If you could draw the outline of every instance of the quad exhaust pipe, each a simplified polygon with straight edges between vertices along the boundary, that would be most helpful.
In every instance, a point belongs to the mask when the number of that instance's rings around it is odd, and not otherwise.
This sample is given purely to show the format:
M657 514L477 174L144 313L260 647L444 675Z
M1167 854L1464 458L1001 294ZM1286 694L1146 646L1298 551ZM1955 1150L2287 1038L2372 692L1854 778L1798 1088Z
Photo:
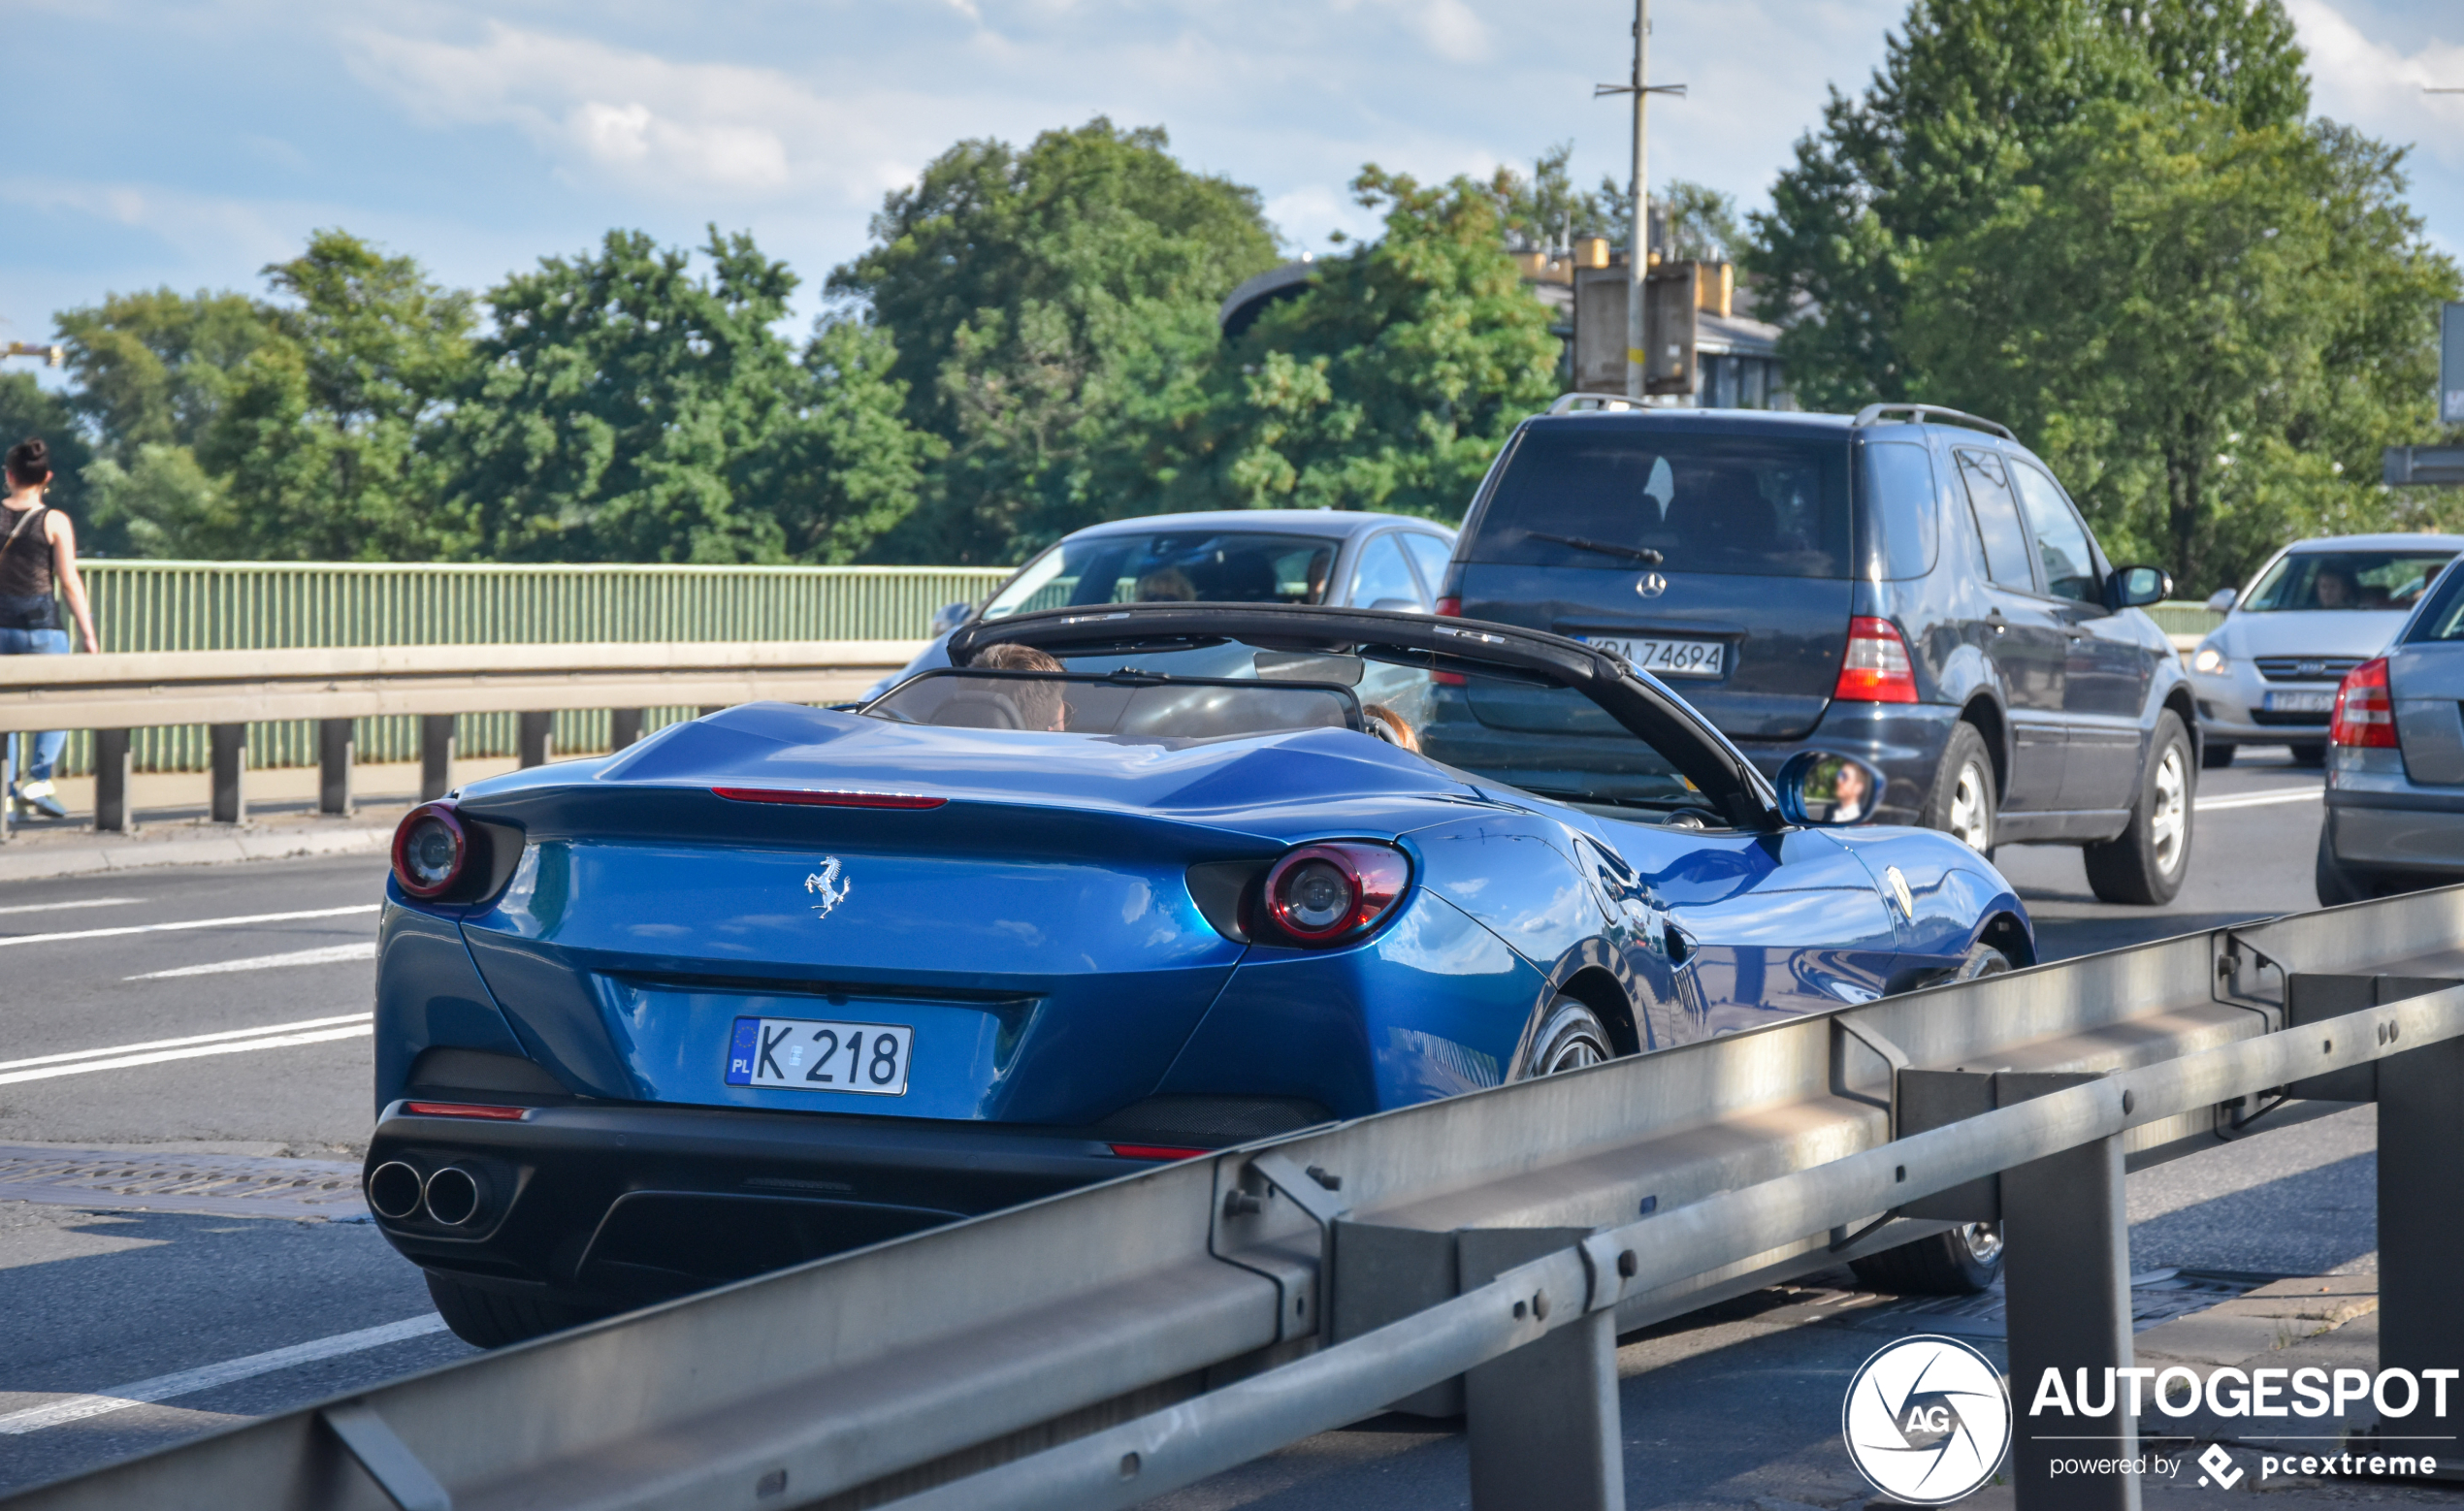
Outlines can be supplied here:
M366 1195L371 1209L385 1220L407 1220L423 1212L440 1225L458 1227L470 1223L483 1211L487 1199L487 1185L479 1173L460 1166L445 1166L423 1177L416 1169L404 1161L390 1161L377 1167L367 1178Z

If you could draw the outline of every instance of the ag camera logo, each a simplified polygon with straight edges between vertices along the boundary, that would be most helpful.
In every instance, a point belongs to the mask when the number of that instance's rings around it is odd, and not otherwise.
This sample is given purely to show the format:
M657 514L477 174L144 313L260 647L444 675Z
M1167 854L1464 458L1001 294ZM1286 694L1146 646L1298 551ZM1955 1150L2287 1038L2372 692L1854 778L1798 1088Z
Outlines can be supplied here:
M1989 1481L1999 1467L2012 1433L2012 1409L1996 1367L1977 1350L1949 1336L1920 1335L1898 1340L1878 1351L1862 1366L1849 1387L1843 1409L1843 1435L1851 1460L1876 1488L1899 1500L1918 1505L1940 1505L1965 1496Z

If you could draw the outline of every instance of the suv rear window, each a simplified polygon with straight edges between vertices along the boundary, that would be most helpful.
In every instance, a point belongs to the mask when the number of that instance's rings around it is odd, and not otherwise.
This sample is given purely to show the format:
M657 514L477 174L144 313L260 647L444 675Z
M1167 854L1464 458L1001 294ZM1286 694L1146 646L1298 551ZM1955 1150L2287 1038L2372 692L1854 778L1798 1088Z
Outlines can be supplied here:
M1636 568L1655 564L1684 572L1844 579L1852 574L1852 533L1846 442L1651 431L1584 421L1525 430L1484 509L1465 560L1495 564Z

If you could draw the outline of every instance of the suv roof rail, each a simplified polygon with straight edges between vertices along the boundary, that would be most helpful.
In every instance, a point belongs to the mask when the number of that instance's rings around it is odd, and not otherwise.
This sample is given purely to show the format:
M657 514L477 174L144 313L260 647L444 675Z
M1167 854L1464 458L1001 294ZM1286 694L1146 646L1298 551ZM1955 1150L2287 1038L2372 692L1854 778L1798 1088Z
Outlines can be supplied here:
M2010 429L1998 422L1944 406L1908 402L1878 402L1864 406L1853 417L1852 426L1862 428L1884 422L1895 416L1905 416L1897 423L1922 423L1930 419L1976 428L2015 442L2019 439Z
M1626 396L1590 393L1567 393L1553 402L1546 412L1552 416L1579 412L1601 412L1612 410L1643 410L1649 407L1645 402Z

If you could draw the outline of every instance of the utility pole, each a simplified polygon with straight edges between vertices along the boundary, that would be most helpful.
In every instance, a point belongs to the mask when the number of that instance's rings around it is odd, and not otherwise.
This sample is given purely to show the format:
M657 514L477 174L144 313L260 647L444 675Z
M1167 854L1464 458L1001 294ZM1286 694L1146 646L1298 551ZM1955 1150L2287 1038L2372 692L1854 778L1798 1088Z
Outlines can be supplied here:
M1622 93L1633 96L1632 202L1628 267L1626 395L1637 402L1645 397L1645 375L1649 352L1646 324L1646 281L1648 269L1647 99L1653 92L1684 97L1685 84L1653 86L1648 81L1649 0L1636 0L1632 79L1626 84L1596 84L1594 99Z

